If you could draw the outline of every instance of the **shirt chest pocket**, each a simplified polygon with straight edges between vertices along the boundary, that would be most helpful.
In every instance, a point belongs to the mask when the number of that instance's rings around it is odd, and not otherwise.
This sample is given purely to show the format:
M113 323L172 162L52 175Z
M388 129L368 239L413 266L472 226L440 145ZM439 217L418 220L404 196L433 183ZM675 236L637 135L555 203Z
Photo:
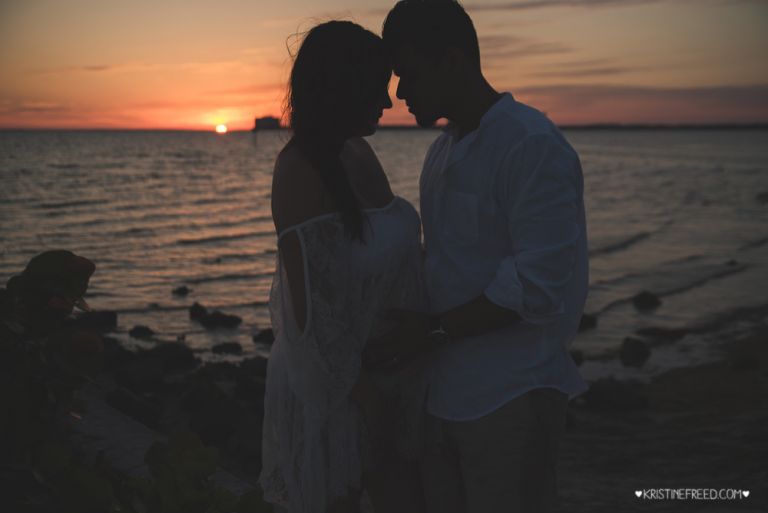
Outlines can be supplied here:
M479 204L478 195L447 190L444 196L442 217L443 225L442 233L447 244L464 245L470 245L478 242L479 234Z

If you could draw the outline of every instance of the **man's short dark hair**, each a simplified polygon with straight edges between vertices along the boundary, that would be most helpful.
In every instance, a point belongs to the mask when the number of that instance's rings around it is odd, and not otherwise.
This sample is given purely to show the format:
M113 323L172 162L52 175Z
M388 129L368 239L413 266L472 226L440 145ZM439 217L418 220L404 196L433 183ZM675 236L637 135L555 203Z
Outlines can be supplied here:
M415 50L434 57L442 56L448 48L455 48L464 52L470 62L474 63L480 70L480 55L477 35L471 19L459 2L455 0L400 0L388 14L383 24L382 37L391 55L396 55L398 51L404 47L410 47Z

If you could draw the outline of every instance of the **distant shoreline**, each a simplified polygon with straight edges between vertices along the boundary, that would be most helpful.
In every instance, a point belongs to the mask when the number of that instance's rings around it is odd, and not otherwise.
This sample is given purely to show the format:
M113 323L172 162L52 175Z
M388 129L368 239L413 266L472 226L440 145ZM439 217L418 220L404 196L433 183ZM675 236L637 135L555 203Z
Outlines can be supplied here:
M557 125L561 130L613 130L628 131L651 130L677 130L710 131L714 130L729 131L752 130L768 130L768 123L736 124L624 124L598 123L595 124ZM189 129L116 128L0 128L0 133L5 132L179 132L216 133L212 130ZM407 131L440 130L442 126L424 128L413 125L383 125L378 127L378 130L391 131ZM281 131L289 131L289 128L282 127L277 129L262 129L261 132ZM232 130L228 133L252 133L252 130Z

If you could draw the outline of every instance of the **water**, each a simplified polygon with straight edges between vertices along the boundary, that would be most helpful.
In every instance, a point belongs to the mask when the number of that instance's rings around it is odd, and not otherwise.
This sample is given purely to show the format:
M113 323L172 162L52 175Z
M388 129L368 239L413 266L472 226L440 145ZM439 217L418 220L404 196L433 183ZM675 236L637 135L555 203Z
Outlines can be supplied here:
M126 336L136 323L151 326L162 340L174 340L179 334L205 361L238 358L211 354L210 347L223 341L240 341L245 355L268 354L268 347L251 343L251 335L269 325L266 302L274 264L276 240L270 216L270 183L274 158L289 136L284 132L214 134L197 132L0 132L0 282L21 271L30 257L46 249L65 248L91 259L98 265L87 298L92 307L119 311L118 338L130 345L142 344ZM592 356L615 353L624 338L642 327L679 327L710 322L709 334L699 333L655 351L643 370L628 374L646 374L706 357L714 334L727 325L738 330L739 318L718 322L735 308L764 306L768 300L768 206L756 196L768 190L768 131L711 131L597 130L565 132L581 157L584 170L591 257L591 289L586 311L599 314L598 329L580 334L573 346ZM424 154L437 131L381 131L369 139L390 178L393 190L418 206L418 175ZM189 320L187 309L194 301L244 318L240 329L209 332ZM663 305L652 313L638 313L627 299L645 289L662 295ZM586 363L584 373L593 376L626 371L609 362ZM193 289L187 297L174 297L170 291L183 284Z

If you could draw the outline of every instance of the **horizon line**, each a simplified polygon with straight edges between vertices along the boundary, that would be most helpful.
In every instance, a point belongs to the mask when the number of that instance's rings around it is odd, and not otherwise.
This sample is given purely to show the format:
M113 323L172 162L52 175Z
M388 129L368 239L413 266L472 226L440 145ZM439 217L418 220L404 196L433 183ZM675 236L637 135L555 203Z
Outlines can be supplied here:
M554 124L561 129L768 129L768 121L743 123L739 122L691 123L626 123L606 122L563 124ZM214 129L200 128L163 128L107 127L0 127L0 132L70 131L75 132L99 131L126 132L191 132L216 133ZM389 124L378 126L377 130L438 130L444 128L444 124L427 127L421 127L417 125ZM266 128L257 130L249 129L231 129L226 133L254 133L266 131L290 131L289 127L281 126L277 128Z

